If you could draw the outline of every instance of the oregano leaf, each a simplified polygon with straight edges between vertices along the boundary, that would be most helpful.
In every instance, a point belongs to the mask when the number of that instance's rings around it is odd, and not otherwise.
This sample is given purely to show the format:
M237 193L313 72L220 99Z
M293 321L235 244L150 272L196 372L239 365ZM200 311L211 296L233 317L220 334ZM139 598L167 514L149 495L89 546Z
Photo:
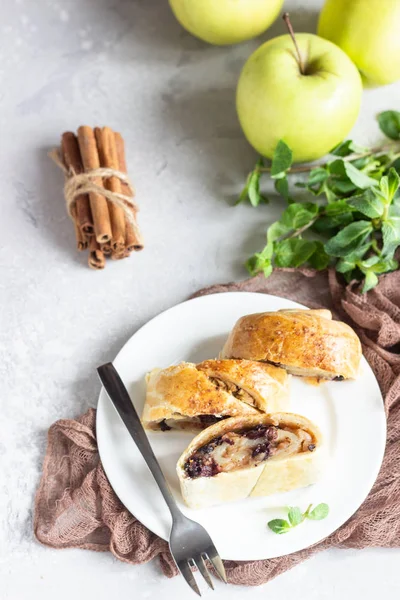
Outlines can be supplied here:
M311 267L317 270L322 270L326 268L330 264L331 258L325 251L323 243L319 241L315 241L315 249L313 254L309 257L308 261Z
M400 140L400 112L392 110L387 111L381 112L378 116L378 123L381 130L387 137L393 140Z
M353 221L353 216L351 212L340 214L333 216L320 216L311 228L318 233L327 235L332 233L339 228L344 227Z
M385 256L392 256L397 248L400 244L400 217L392 217L382 223L382 233L383 245L382 254Z
M248 177L247 175L246 183L243 188L238 198L235 203L235 205L237 205L241 203L247 199L248 197L249 181L252 173L249 173Z
M290 199L289 198L289 189L288 180L286 176L284 177L279 179L275 179L274 185L277 192L279 194L286 200Z
M367 151L367 148L361 146L357 144L352 140L346 140L337 145L334 149L330 151L330 154L342 157L344 157L354 153L362 153Z
M318 205L311 203L292 203L283 211L281 218L281 222L289 228L294 230L302 228L310 223L318 213Z
M370 221L362 220L349 224L340 231L325 244L325 251L330 255L339 257L344 256L355 249L357 246L361 246L365 240L372 231L372 225Z
M387 175L388 181L388 202L392 202L400 185L400 177L396 170L392 167L389 170L388 177Z
M291 227L286 225L279 221L277 221L270 226L267 231L267 240L273 242L283 236L287 234L291 231Z
M307 185L308 187L312 187L322 183L329 177L329 174L326 168L318 167L311 170L307 181Z
M346 200L338 200L329 204L322 209L323 213L329 216L336 216L348 213L351 213L352 209Z
M315 242L297 238L292 238L276 243L275 250L275 264L279 267L298 267L307 262L315 250L316 246Z
M361 171L356 168L351 162L347 161L344 164L345 171L347 175L350 180L357 188L364 189L377 185L377 180L370 177Z
M265 265L263 269L263 273L265 277L266 278L267 278L272 274L273 268L272 264L270 263L269 263Z
M292 163L292 158L293 156L292 151L283 140L280 140L277 145L274 152L272 160L271 169L270 173L272 178L281 178L285 176L287 170L291 167Z
M250 202L254 207L258 206L261 200L260 189L260 171L254 170L251 174L249 179L248 186L248 195Z
M343 274L348 272L354 269L356 265L354 261L349 259L349 258L344 257L340 259L339 260L336 265L336 269L338 272Z
M362 289L362 293L366 293L368 291L372 289L376 286L378 282L378 278L376 274L371 270L366 272L365 277L364 284Z
M358 196L357 195L353 196L347 201L349 205L369 218L374 219L382 216L385 208L385 206L382 200L369 190L366 190L364 193Z

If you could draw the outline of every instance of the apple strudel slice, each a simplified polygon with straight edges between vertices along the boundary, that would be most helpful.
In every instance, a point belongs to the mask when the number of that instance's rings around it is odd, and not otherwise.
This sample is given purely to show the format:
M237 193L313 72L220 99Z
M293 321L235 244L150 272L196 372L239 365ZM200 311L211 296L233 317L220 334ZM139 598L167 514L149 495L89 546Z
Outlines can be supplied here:
M287 410L289 401L289 377L285 370L266 364L245 360L207 360L198 364L184 362L161 370L156 368L147 375L147 386L146 399L142 417L143 426L148 429L167 431L171 429L180 429L196 432L218 421L229 417L247 415L258 415L264 412L271 412Z
M244 316L237 321L226 342L221 354L221 358L240 358L265 362L279 366L294 375L333 380L354 379L357 375L362 353L361 344L356 334L347 324L332 319L330 310L284 309L276 312L261 313Z
M305 417L290 413L277 413L268 415L245 416L227 419L211 426L197 435L182 455L177 464L177 472L184 501L189 507L199 509L226 502L243 499L250 496L264 496L307 486L317 481L321 466L321 450L322 440L320 430Z

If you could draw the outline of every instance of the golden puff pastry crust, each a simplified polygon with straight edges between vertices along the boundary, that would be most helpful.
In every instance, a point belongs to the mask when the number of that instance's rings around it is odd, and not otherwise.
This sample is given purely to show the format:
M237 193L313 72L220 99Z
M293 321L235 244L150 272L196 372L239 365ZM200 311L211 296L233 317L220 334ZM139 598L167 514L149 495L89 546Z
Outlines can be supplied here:
M179 459L177 465L177 472L184 501L191 508L200 509L230 501L240 500L254 496L265 496L307 486L318 481L322 469L323 455L322 437L318 427L305 417L290 413L277 413L270 415L246 416L227 419L213 425L199 433L192 441ZM196 461L200 461L198 468Z
M280 366L295 375L314 377L325 379L353 379L357 376L362 352L360 341L354 331L343 322L333 320L329 310L286 309L276 312L258 313L245 316L238 320L229 336L221 354L222 358L243 358L251 360L269 362Z
M165 430L172 428L198 431L218 419L249 414L260 414L260 411L269 412L288 409L289 399L289 377L284 370L271 365L245 360L206 360L198 365L186 362L161 370L156 368L146 376L147 385L146 400L142 416L143 425L148 429Z

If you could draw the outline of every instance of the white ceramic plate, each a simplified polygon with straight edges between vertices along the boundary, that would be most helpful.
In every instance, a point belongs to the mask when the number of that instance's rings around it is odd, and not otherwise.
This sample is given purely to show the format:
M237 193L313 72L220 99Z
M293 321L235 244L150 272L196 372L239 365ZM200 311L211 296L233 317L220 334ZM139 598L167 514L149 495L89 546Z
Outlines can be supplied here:
M383 458L386 436L386 425L382 397L376 380L364 357L359 378L355 381L331 382L318 386L309 385L299 378L292 377L292 411L305 415L318 424L323 433L328 454L325 476L319 483L303 489L263 498L255 498L198 511L188 509L182 502L175 467L178 458L193 436L183 432L149 433L150 442L182 511L205 526L224 559L241 560L267 559L292 553L319 542L343 524L358 508L369 492L376 478ZM303 306L287 300L263 294L238 292L209 295L182 303L160 314L135 333L118 354L114 363L129 391L137 411L141 414L145 396L144 374L155 367L165 367L183 360L197 362L217 356L230 330L238 318L245 314ZM97 437L101 459L112 486L124 505L148 528L162 538L168 539L171 521L167 507L144 461L103 389L99 398L97 417ZM329 503L330 513L326 520L306 522L284 535L276 535L266 527L271 518L285 517L285 506L295 505L305 509L308 503Z

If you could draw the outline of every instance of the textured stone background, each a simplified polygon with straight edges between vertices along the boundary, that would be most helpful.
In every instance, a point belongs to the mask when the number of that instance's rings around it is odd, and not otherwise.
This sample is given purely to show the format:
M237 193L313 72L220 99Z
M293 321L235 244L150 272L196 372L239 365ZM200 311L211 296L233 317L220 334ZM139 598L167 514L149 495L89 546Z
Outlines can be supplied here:
M243 138L235 116L234 89L243 62L262 40L284 32L279 21L261 39L230 48L212 48L183 32L170 13L166 0L2 0L0 30L0 167L1 195L0 278L1 294L0 329L1 338L0 501L0 599L14 600L36 598L64 600L72 596L106 600L117 589L120 598L186 598L190 594L182 580L163 581L157 564L134 568L115 561L109 556L80 551L50 551L32 540L32 502L40 471L47 427L59 417L75 415L96 403L99 387L94 367L111 358L139 326L164 309L184 299L204 285L246 277L243 260L263 244L265 227L278 211L278 203L254 211L249 205L232 209L231 204L256 156ZM73 231L62 204L62 176L46 156L48 149L58 143L60 132L83 124L107 124L123 133L127 144L129 169L135 183L146 247L144 252L125 261L109 264L104 272L91 272L85 265L85 256L75 253ZM362 552L333 551L316 557L262 589L220 590L220 598L273 596L278 589L283 598L306 590L309 600L397 595L399 551L370 550ZM362 113L353 134L361 142L378 142L380 135L372 117L380 110L400 107L400 84L365 92ZM319 0L287 1L296 30L315 31Z

